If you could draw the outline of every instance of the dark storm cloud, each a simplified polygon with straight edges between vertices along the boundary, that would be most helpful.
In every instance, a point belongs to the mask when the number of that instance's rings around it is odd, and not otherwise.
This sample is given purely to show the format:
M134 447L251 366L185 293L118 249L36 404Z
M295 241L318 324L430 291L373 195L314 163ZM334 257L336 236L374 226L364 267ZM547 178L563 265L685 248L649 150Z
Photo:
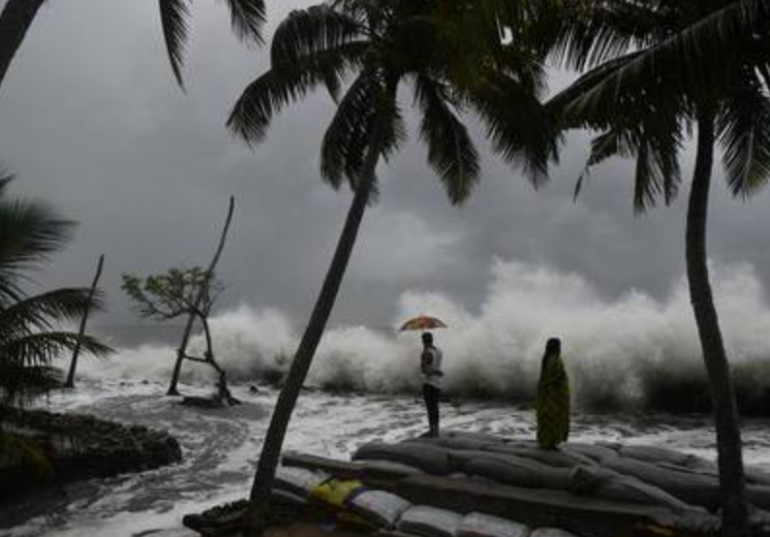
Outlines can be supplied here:
M39 279L44 285L87 283L98 254L106 253L110 311L106 322L125 323L132 319L119 290L119 273L158 271L174 265L206 264L216 239L230 193L238 197L236 219L220 272L228 287L224 302L283 309L299 324L306 318L329 261L351 195L346 191L335 193L318 179L318 149L324 127L334 110L327 96L320 93L278 118L267 142L252 152L223 128L227 111L247 82L266 67L266 51L240 46L230 32L227 10L222 2L196 1L185 72L188 94L182 94L174 84L163 49L155 1L147 0L68 0L46 4L0 89L0 159L20 175L14 193L47 200L81 223L76 240ZM542 263L584 275L610 297L634 287L663 296L683 271L684 199L636 219L631 212L631 164L615 161L595 171L577 204L571 201L572 186L583 165L585 137L573 137L550 186L536 193L517 172L490 155L479 126L473 129L485 154L483 183L465 208L450 208L439 182L425 164L426 154L416 135L382 172L382 192L378 205L367 216L335 316L335 322L361 321L377 326L390 322L396 296L406 289L427 288L452 294L473 309L483 296L493 256ZM711 254L723 261L750 261L764 277L770 267L765 230L770 222L767 193L745 204L731 200L718 182L711 219ZM310 2L269 1L271 27L290 9Z

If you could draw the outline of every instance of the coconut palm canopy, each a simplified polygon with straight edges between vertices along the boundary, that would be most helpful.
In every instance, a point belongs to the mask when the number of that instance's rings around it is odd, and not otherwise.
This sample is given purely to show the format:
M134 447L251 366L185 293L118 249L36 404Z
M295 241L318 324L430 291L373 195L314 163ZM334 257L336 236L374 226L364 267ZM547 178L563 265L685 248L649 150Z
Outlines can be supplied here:
M668 204L678 192L681 176L679 157L685 141L697 129L697 147L688 207L685 249L689 290L709 382L716 429L724 535L728 537L749 535L749 517L742 458L742 441L730 363L725 349L711 287L706 250L706 228L715 147L720 145L725 176L732 194L744 198L756 193L770 179L770 4L764 0L701 1L645 0L606 0L592 4L587 14L564 21L557 49L569 66L590 70L546 105L559 129L582 128L598 132L592 143L587 169L615 156L635 158L634 208L642 212L661 198ZM575 191L580 191L582 176Z
M0 406L19 403L59 384L59 371L52 366L52 361L65 351L72 351L79 341L84 351L101 356L111 350L91 336L80 336L63 328L66 323L79 320L91 302L88 288L62 288L33 295L28 294L23 288L30 270L37 268L70 239L74 223L60 218L47 205L7 199L7 188L13 178L5 177L0 180ZM95 306L100 307L102 298L97 294Z
M681 180L679 155L700 114L706 113L713 118L716 138L721 146L726 179L732 194L742 197L751 195L764 185L770 173L770 34L770 5L763 0L698 2L610 0L596 3L588 17L574 19L563 27L557 54L567 67L589 71L576 82L551 100L548 106L559 115L562 128L587 128L599 133L593 140L588 167L592 167L614 156L636 158L634 203L637 210L644 210L661 197L668 204L677 193Z

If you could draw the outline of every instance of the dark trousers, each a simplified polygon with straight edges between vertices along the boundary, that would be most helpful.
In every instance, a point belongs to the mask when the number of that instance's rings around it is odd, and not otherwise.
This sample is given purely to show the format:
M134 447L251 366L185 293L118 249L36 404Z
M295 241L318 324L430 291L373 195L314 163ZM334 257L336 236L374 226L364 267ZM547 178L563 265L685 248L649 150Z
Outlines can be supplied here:
M441 390L429 384L423 384L423 393L428 415L429 424L431 428L435 427L438 428L439 424L439 402Z

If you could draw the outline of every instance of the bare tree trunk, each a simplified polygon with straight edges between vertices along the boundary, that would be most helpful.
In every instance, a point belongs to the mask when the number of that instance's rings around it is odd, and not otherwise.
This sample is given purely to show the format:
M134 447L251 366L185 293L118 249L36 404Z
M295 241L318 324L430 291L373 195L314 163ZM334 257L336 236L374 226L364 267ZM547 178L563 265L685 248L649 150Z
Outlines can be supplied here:
M370 171L356 190L352 203L331 264L307 326L292 363L284 386L278 398L264 442L250 496L251 501L245 517L243 537L259 537L267 524L270 495L286 432L296 402L333 307L353 249L370 195L377 161L376 157L370 157Z
M76 344L73 353L67 378L64 386L67 388L73 388L79 354L81 349L81 340L84 336L91 307L98 283L102 274L105 256L102 254L99 259L96 272L88 296L88 304L86 309L83 314L79 329L79 339Z
M186 355L187 348L196 316L192 312L188 318L183 334L180 346L177 350L177 357L173 371L171 381L166 395L179 395L177 387L179 377L182 363ZM221 234L219 242L213 258L208 268L208 272L213 275L224 248L235 208L235 200L233 196L230 197L228 212L223 230ZM204 295L205 290L202 289L195 303L195 308L199 307Z
M695 316L710 386L716 431L720 482L722 499L722 535L726 537L746 537L750 535L747 499L742 454L742 445L739 419L732 377L721 333L709 278L706 245L706 231L709 195L715 138L714 129L714 115L701 109L698 115L698 137L697 154L687 217L686 246L686 262L691 301Z
M0 16L0 88L11 63L22 43L31 24L45 0L8 0Z
M226 372L218 363L215 358L213 350L213 342L209 323L206 316L202 315L200 316L203 327L206 343L205 361L214 368L218 375L218 384L217 382L218 397L225 402L232 405L241 403L232 396L227 385L227 379Z

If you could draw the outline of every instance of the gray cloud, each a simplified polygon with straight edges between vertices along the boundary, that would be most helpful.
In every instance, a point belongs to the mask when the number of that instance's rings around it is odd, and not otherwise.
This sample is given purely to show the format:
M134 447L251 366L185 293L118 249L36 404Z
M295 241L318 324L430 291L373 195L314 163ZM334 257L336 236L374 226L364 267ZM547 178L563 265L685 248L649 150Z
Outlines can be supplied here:
M76 241L39 278L42 285L86 284L98 254L107 254L106 286L111 308L103 323L132 322L130 311L119 290L120 273L157 271L179 264L205 264L212 251L230 193L238 197L234 228L220 271L229 286L222 306L242 303L285 310L300 325L307 316L326 269L350 199L349 191L334 192L318 179L318 151L323 129L334 111L331 101L321 93L279 117L266 143L252 151L224 130L226 113L246 83L266 67L266 51L239 45L230 32L227 12L222 2L196 2L186 69L187 95L175 87L163 49L155 2L130 0L84 0L47 3L0 90L0 156L20 177L14 192L48 201L81 223ZM539 262L584 275L610 298L633 287L664 296L683 271L684 196L670 208L658 208L637 219L631 212L631 168L629 162L612 162L595 171L577 204L570 201L573 183L583 166L586 136L573 136L549 186L536 193L517 172L491 155L478 124L473 128L484 152L484 179L472 200L463 208L451 208L416 136L382 172L382 193L377 207L368 213L333 322L364 322L378 327L391 321L397 295L408 289L431 289L449 293L473 309L483 298L493 257ZM711 254L723 261L749 261L766 280L770 264L765 231L770 221L767 192L746 203L730 199L721 183L716 182L711 222ZM291 8L311 2L270 2L271 27Z

